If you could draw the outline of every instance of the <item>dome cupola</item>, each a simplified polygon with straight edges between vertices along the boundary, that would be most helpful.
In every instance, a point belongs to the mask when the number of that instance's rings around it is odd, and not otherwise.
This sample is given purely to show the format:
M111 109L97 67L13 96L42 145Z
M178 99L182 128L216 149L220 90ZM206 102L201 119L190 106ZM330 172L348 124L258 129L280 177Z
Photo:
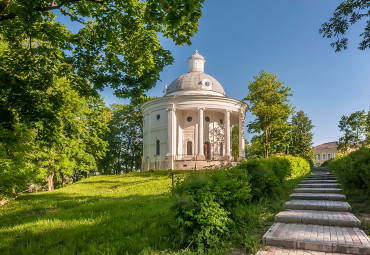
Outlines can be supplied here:
M190 57L189 58L187 61L189 65L189 72L204 72L204 63L206 62L203 56L200 55L197 50L196 50L194 54Z
M180 76L171 83L168 87L166 85L164 88L164 96L181 95L212 95L225 96L225 92L223 88L219 82L214 78L208 74L204 73L204 67L205 61L204 57L199 54L197 49L194 54L187 60L189 68L189 72Z

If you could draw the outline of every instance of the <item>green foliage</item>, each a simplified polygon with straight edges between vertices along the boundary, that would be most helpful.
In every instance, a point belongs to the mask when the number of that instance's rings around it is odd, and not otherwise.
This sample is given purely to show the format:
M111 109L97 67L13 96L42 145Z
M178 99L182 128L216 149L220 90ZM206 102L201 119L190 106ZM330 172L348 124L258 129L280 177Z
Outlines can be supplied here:
M334 12L332 18L327 22L323 23L319 31L324 37L329 38L336 38L337 40L329 44L334 48L336 52L347 49L348 38L343 37L351 25L353 25L362 19L370 17L370 0L361 0L357 1L349 0L343 0L339 5ZM370 48L370 20L367 20L364 32L359 35L363 38L359 45L358 49L363 50Z
M281 185L285 179L296 178L300 176L305 175L309 173L311 168L310 164L304 159L298 157L288 156L274 156L267 159L252 159L246 162L244 162L235 167L239 168L246 169L250 177L251 175L250 182L252 188L251 192L253 196L253 200L257 200L263 197L270 195L274 192L278 192Z
M301 157L309 161L313 164L314 153L312 149L313 142L312 141L313 137L313 133L311 131L313 127L312 122L306 114L302 111L297 111L292 117L291 123L292 129L290 133L290 137L289 154L294 156Z
M0 2L0 165L5 166L0 171L0 175L13 182L7 184L7 195L11 188L15 193L25 188L25 184L35 178L35 174L30 174L30 168L44 181L47 175L50 191L53 187L55 176L62 179L76 172L96 171L96 161L104 156L106 144L101 135L106 132L106 120L109 120L109 112L104 106L98 96L97 90L109 86L115 90L115 95L119 97L131 97L140 102L140 96L155 85L163 68L173 62L170 52L162 48L158 38L160 34L167 38L171 38L177 45L190 44L190 39L197 31L203 0L191 1L180 0L176 1L126 1L110 0L106 1L62 0L49 1L45 0L35 1L14 0ZM74 23L74 33L63 24L56 21L57 16L65 16Z
M194 172L182 182L178 183L172 191L173 197L173 210L177 216L176 220L182 234L180 242L186 244L193 241L198 245L198 250L201 251L219 246L221 239L227 237L230 226L233 224L233 218L232 209L239 205L247 203L251 197L250 192L249 177L244 170L236 168L203 172Z
M280 157L271 157L267 159L256 159L244 162L232 168L203 172L195 172L188 177L183 181L178 183L172 191L173 197L173 209L176 215L176 219L178 227L181 232L180 244L187 245L188 243L195 242L198 251L205 251L216 250L224 245L231 238L230 231L237 229L239 224L245 224L246 218L250 219L256 215L247 216L245 211L248 211L248 207L252 201L256 202L263 198L281 193L287 179L298 178L308 174L310 170L310 164L304 159L290 156Z
M15 54L19 55L27 62L27 57L31 56L37 52L44 54L44 58L49 65L54 65L54 61L66 65L67 69L63 70L69 73L74 73L93 84L95 89L110 86L116 90L116 95L120 97L137 97L154 86L163 68L172 63L173 59L169 51L162 48L158 38L159 34L172 39L177 45L190 44L190 38L197 32L198 22L201 17L202 0L194 1L179 0L175 1L146 1L134 0L130 1L110 0L105 1L63 0L43 0L35 1L14 0L10 1L1 1L0 10L0 33L3 37L2 39L10 44ZM56 21L56 16L63 16L70 19L74 23L75 33L67 29L66 25ZM26 51L20 51L21 45L27 45Z
M343 115L340 120L338 126L341 131L345 133L344 136L339 139L338 149L342 152L346 152L352 148L356 148L360 146L365 146L370 143L369 141L370 135L370 110L367 115L364 110L360 111L357 111L348 116Z
M239 157L239 125L235 125L232 129L231 142L232 140L232 156L235 158L233 159L238 159Z
M143 117L140 109L140 105L135 105L131 103L126 105L116 104L111 105L112 119L109 124L110 132L106 134L106 138L109 143L108 151L105 158L100 163L100 170L105 174L118 174L122 171L129 172L140 169L142 156L143 144L142 140L143 138ZM149 98L145 99L142 99L143 102L151 99Z
M269 153L286 152L288 147L289 141L288 131L290 130L290 125L287 120L294 108L289 102L288 96L292 96L290 88L283 86L283 82L276 80L277 76L276 74L268 73L261 71L259 76L254 77L255 81L249 83L249 95L243 100L248 100L253 114L256 115L256 119L248 124L248 131L254 133L263 133L258 138L253 141L259 141L264 147L264 157L267 158Z
M338 154L338 156L330 160L327 166L335 175L341 184L349 189L363 189L366 193L370 195L370 148L360 148L359 150L352 152L348 154Z

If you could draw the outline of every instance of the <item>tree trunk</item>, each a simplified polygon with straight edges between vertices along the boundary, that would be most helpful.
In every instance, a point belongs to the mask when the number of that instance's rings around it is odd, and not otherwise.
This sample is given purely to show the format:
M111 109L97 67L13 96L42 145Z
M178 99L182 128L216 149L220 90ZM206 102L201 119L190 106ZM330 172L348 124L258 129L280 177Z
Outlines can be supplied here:
M51 158L49 165L49 169L48 182L48 191L50 191L54 190L54 178L55 174L54 163L54 158Z
M265 132L265 158L268 158L269 148L269 139L268 130L266 116L264 116L264 120Z
M55 173L53 168L49 173L48 180L48 191L50 191L54 190L54 179Z

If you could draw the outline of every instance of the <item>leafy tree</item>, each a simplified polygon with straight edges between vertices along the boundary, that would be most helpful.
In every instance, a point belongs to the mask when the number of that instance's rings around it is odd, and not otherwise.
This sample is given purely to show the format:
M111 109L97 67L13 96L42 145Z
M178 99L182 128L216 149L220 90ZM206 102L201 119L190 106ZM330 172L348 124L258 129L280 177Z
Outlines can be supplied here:
M264 71L260 71L260 76L254 76L255 81L249 83L249 95L243 100L249 100L252 113L256 115L256 119L248 124L248 130L253 133L262 133L259 138L253 140L263 142L264 146L264 157L267 158L271 149L274 149L274 152L285 152L288 144L287 138L290 125L287 120L294 108L289 102L288 96L292 96L290 88L283 86L283 82L276 80L277 76L276 74L268 73Z
M370 0L346 0L341 2L334 12L332 18L327 22L323 23L319 32L324 36L322 37L331 38L335 37L337 40L329 44L334 48L336 52L347 49L348 39L344 36L351 25L353 25L362 19L366 19L367 17L366 25L363 32L359 36L363 38L359 45L358 49L363 50L370 48L370 20L368 19L370 16Z
M312 142L313 136L312 129L313 127L312 122L306 114L302 111L297 111L292 117L291 123L292 129L290 133L291 139L289 149L289 154L300 157L304 158L311 161L313 160L314 154L312 149L313 141Z
M157 35L162 34L167 38L171 38L177 45L190 44L190 39L197 31L198 21L201 17L203 0L190 1L182 0L166 0L162 1L154 0L147 1L133 0L41 0L37 1L21 0L0 0L0 32L3 40L9 43L10 47L26 60L36 52L42 52L49 62L59 61L69 66L65 71L74 73L92 83L96 89L110 86L116 90L116 95L122 97L135 97L154 86L163 68L172 63L173 59L169 51L162 48ZM55 21L57 16L65 16L75 23L80 23L82 28L73 34L63 23ZM27 50L20 50L24 44L28 46Z
M143 120L142 113L140 109L140 105L134 104L127 104L123 105L119 104L113 104L111 107L112 115L112 119L110 123L110 131L107 139L109 143L109 151L106 156L102 161L102 169L105 174L118 174L122 171L131 172L140 168L142 162L143 144Z
M62 178L62 182L65 177L72 177L77 171L82 172L97 171L97 160L103 157L108 143L102 139L104 135L108 130L109 115L106 115L104 105L102 99L90 97L88 98L79 97L77 92L72 89L68 82L64 79L55 83L54 87L49 89L47 93L50 99L55 98L62 107L55 107L57 103L48 103L50 108L50 115L44 121L40 121L36 123L38 130L32 152L30 156L33 161L36 173L41 180L47 178L49 191L54 189L54 184L56 177Z
M41 176L50 176L49 188L52 189L53 175L69 175L78 168L84 171L97 169L94 162L104 154L104 144L95 132L96 119L85 117L90 114L86 108L96 113L97 108L98 102L96 89L101 89L105 86L111 86L119 97L137 97L155 85L160 73L165 66L172 63L173 59L169 51L162 48L158 39L158 33L172 39L177 45L190 44L190 39L197 30L203 1L187 1L183 0L167 1L69 0L43 0L37 1L15 0L0 0L0 7L0 117L0 165L5 166L0 172L13 180L17 179L21 173L26 173L31 160L37 167ZM65 16L75 23L81 23L81 28L75 33L69 31L63 23L55 21L57 16ZM79 133L84 125L83 139ZM103 116L110 115L97 111ZM80 107L84 109L88 112L81 112ZM65 90L61 89L67 83ZM85 105L90 104L91 109Z
M368 114L363 110L361 111L357 111L348 116L343 115L340 120L338 126L343 133L344 131L344 136L339 139L338 149L343 152L347 151L351 148L355 148L361 146L359 145L365 146L370 141L365 138L369 137L367 130L369 130L369 112Z
M235 125L234 127L233 125L231 138L232 142L232 156L236 159L240 158L239 157L239 125Z

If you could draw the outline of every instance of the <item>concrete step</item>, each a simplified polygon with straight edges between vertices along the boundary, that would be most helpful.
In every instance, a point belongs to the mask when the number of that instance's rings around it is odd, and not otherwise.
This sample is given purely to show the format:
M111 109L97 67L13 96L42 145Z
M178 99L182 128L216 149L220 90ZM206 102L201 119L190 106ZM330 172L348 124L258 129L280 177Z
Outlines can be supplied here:
M341 193L342 189L336 188L296 188L295 190L294 188L294 193L326 193L337 194Z
M298 188L336 188L340 186L338 183L322 183L316 184L312 183L306 184L308 183L304 183L302 184L298 184Z
M311 224L323 225L330 226L353 227L358 227L361 225L361 221L350 212L341 212L327 211L305 210L290 210L288 211L283 211L279 213L275 216L275 222L286 223Z
M294 249L298 249L327 252L333 252L349 254L370 254L370 240L363 231L357 228L345 227L340 227L305 224L275 223L265 234L262 239L265 245Z
M336 180L336 177L332 176L309 176L305 179L308 180Z
M268 246L267 249L267 250L257 252L256 255L346 255L343 253L334 253L330 252L330 253L325 252L313 251L297 249L288 249L277 247L272 246Z
M301 184L317 184L326 183L324 184L329 183L337 183L337 181L335 180L305 180L301 181Z
M320 176L329 177L333 177L336 176L330 173L313 173L307 176Z
M322 193L294 193L290 195L291 200L292 199L298 200L325 200L340 201L344 201L346 200L346 196L341 194Z
M292 201L287 201L285 204L285 208L287 209L302 210L309 210L328 211L335 211L344 212L351 211L351 206L346 202L340 201L318 200L290 200Z

